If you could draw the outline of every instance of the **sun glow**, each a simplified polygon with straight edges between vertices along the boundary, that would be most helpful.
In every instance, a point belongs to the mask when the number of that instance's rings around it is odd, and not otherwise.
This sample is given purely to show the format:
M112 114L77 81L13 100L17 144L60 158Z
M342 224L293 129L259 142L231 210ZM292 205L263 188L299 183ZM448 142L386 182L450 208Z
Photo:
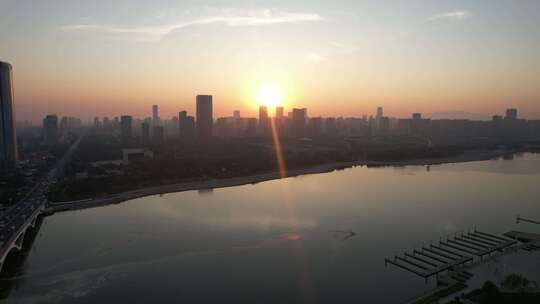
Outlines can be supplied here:
M262 85L257 91L255 96L255 100L258 105L270 107L270 108L278 106L282 104L284 98L282 93L279 87L274 85Z

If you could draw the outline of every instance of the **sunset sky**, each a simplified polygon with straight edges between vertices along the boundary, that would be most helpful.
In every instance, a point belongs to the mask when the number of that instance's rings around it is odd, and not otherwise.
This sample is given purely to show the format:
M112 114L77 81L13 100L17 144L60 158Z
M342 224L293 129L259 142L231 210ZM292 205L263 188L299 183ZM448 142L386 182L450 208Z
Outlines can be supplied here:
M17 119L39 121L47 113L78 116L87 120L94 116L115 116L127 114L143 117L151 115L151 104L160 104L161 118L169 118L184 109L193 114L196 94L213 94L215 116L229 115L238 108L244 116L256 114L255 96L259 87L267 85L279 87L286 107L307 107L310 116L356 116L373 114L380 104L390 116L409 116L411 112L463 111L488 114L501 113L508 107L517 107L525 118L540 118L540 1L349 1L288 0L269 1L139 0L123 1L99 0L0 0L0 60L13 64Z

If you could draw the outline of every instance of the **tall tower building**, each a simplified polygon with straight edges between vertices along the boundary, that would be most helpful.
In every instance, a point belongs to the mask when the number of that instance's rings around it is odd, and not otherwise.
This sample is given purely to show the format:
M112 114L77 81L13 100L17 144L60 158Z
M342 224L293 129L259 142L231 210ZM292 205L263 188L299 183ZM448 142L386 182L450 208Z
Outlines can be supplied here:
M163 142L165 137L164 134L164 127L162 126L154 126L153 129L153 139L154 143L161 143Z
M153 105L152 108L152 122L153 126L158 126L160 122L159 116L158 105Z
M305 136L306 123L307 115L307 109L305 108L300 109L294 108L292 114L292 132L294 137L300 138Z
M43 120L43 130L44 140L47 145L52 145L57 143L58 141L59 136L58 119L57 115L47 115Z
M195 123L194 118L193 116L189 116L187 115L187 111L180 111L179 114L179 132L180 138L185 139L193 139L195 135Z
M65 137L67 135L69 127L68 126L68 117L64 116L63 116L60 121L59 132L61 137Z
M284 117L284 108L281 106L277 107L276 106L275 115L275 116L278 121L283 119Z
M149 141L150 135L150 125L148 122L144 122L141 124L141 128L142 132L141 133L142 141L146 143L147 142Z
M130 142L132 138L132 116L124 115L125 116L121 116L121 123L120 121L121 127L121 138L123 143L125 144Z
M200 140L207 140L212 137L213 117L213 112L212 95L197 95L196 100L196 126L197 138Z
M233 118L237 120L241 118L241 115L239 110L235 110L233 113Z
M12 73L12 67L9 63L0 62L0 167L10 167L14 165L18 158L16 134L14 104L13 84Z
M187 111L180 111L178 115L178 119L179 135L180 138L186 138L187 125Z
M376 118L379 120L383 117L383 109L382 107L378 107L377 110Z
M262 134L268 133L269 129L269 121L268 110L266 106L260 106L259 109L259 129Z
M505 120L510 120L512 121L517 120L518 116L518 110L514 108L510 108L512 109L507 109L506 112Z

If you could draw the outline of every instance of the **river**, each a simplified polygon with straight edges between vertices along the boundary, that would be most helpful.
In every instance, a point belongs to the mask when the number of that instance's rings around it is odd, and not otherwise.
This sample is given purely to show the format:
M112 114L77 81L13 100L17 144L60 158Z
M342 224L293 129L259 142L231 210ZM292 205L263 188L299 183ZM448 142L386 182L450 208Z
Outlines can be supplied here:
M524 153L508 159L428 166L390 167L377 168L357 167L328 173L308 175L241 186L203 191L193 191L145 197L115 205L55 214L44 219L23 260L13 274L2 282L6 303L325 303L399 303L433 287L434 283L392 266L385 267L384 257L475 226L486 232L502 233L512 229L533 231L539 228L515 223L516 214L540 220L540 155Z

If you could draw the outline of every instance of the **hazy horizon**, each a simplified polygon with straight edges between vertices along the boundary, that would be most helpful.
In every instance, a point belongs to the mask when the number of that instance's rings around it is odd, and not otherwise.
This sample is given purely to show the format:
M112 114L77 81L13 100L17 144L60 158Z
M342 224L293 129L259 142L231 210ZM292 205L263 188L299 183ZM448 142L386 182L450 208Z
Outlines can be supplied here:
M231 115L233 110L240 110L243 116L256 116L257 104L253 99L258 87L271 83L281 89L285 108L306 107L310 116L357 116L374 114L376 106L383 106L388 116L409 117L411 113L465 112L485 115L504 114L505 108L519 108L521 118L540 119L539 61L540 45L540 2L466 1L409 1L405 2L355 1L230 1L226 3L217 1L123 1L112 4L108 1L98 0L93 2L77 1L0 1L0 41L0 60L13 64L16 111L17 120L38 122L48 113L91 119L95 116L117 116L125 114L141 117L150 116L152 103L160 105L160 116L167 120L183 109L194 115L196 94L214 95L214 117Z

